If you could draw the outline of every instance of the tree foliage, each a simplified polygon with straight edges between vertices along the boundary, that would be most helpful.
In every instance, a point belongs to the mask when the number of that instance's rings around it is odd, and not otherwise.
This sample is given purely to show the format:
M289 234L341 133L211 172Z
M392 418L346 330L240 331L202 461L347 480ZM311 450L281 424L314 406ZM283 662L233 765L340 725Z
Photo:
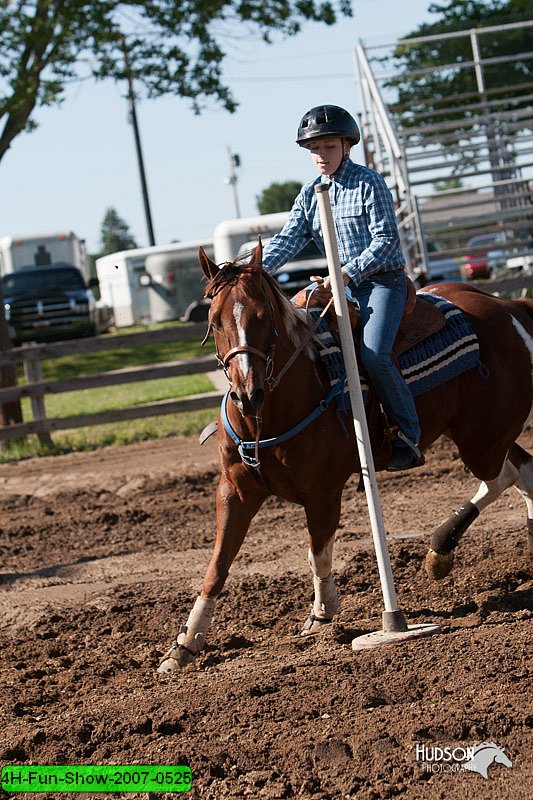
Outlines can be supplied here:
M453 189L458 189L463 187L463 182L460 177L455 176L450 178L437 181L433 184L433 188L436 193L441 192Z
M259 36L268 43L274 34L291 35L298 33L303 22L310 20L333 25L339 14L351 16L351 0L188 0L131 0L125 3L112 0L0 0L0 161L18 134L34 126L33 116L37 107L61 103L67 83L83 78L126 80L124 48L127 47L131 76L137 85L151 98L171 93L189 99L197 113L208 99L213 99L232 112L237 104L223 78L223 60L237 29L241 35Z
M282 183L273 183L259 194L256 199L257 206L260 214L265 214L286 211L290 210L296 197L303 185L296 181L290 180Z
M432 3L428 10L439 17L434 23L424 23L403 38L403 42L409 38L435 36L432 40L411 45L404 43L398 45L394 52L394 78L387 81L386 86L395 91L398 100L390 106L400 126L404 129L422 124L437 126L441 123L457 120L457 129L444 125L442 133L449 144L460 143L463 123L465 128L483 114L473 63L473 53L469 30L530 20L531 16L531 0L445 0ZM508 61L482 64L488 98L497 112L498 102L505 103L509 101L509 92L531 81L533 73L533 59L524 57L533 50L533 27L518 28L478 34L482 60L506 56ZM528 103L529 88L523 99L514 97L515 108L520 108ZM442 35L463 30L468 35L446 38Z
M137 243L130 232L128 224L120 217L114 208L107 208L101 227L101 244L102 250L101 255L112 253L137 247Z

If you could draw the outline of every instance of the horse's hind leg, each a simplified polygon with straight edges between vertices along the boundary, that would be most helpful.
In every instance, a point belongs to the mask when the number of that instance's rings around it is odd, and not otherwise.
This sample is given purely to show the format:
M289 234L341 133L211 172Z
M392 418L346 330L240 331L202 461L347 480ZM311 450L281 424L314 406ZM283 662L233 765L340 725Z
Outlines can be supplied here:
M218 485L216 501L217 517L217 531L214 549L204 578L200 595L196 600L185 625L181 625L175 645L166 653L157 672L172 672L193 662L203 648L217 598L222 591L231 566L240 549L252 520L267 496L266 492L256 484L255 479L249 478L251 484L246 487L246 492L239 489L223 476Z
M314 594L314 600L311 613L301 632L302 636L313 634L321 630L325 624L330 623L339 606L338 598L332 572L332 559L335 533L340 518L341 496L332 502L327 499L309 504L305 508L309 533L309 540L308 559L313 574Z
M515 487L520 494L524 497L527 508L527 538L530 553L533 555L533 457L525 450L516 444L511 452L510 457L518 470L518 476Z
M528 509L528 529L530 545L533 549L533 458L515 442L510 449L501 471L497 478L482 482L473 498L447 519L432 535L430 548L426 557L426 571L430 578L439 579L446 577L452 569L454 557L453 552L464 533L484 509L496 500L508 488L516 484L516 487L525 498Z

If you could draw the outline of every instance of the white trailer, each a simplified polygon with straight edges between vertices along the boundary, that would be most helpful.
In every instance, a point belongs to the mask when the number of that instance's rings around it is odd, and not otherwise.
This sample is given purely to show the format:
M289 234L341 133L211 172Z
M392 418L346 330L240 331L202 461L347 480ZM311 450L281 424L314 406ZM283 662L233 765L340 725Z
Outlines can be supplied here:
M257 241L257 235L261 234L262 238L270 237L281 231L289 216L289 212L280 212L271 214L261 215L253 217L232 219L219 223L214 231L213 239L215 262L219 264L233 260L237 257L240 247L244 244L253 240Z
M176 319L191 320L206 319L207 307L203 300L204 288L198 258L199 247L203 246L209 256L213 258L213 245L211 240L151 246L122 251L104 256L96 260L96 269L102 301L114 309L115 326L119 327L168 321Z
M55 263L63 263L76 266L80 269L86 281L90 279L90 271L84 239L80 239L72 232L58 232L60 233L26 236L22 237L6 236L0 238L0 275L6 275L28 266L42 266Z

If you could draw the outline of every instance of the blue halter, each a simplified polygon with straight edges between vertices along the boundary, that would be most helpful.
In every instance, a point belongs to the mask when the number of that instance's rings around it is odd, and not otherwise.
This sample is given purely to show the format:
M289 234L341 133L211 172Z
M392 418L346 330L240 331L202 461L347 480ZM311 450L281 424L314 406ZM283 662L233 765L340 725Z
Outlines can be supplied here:
M330 390L326 397L322 400L314 410L310 412L307 416L288 431L275 437L259 440L258 445L259 449L278 445L292 438L302 431L322 414L327 408L333 399L343 391L345 376L342 376L334 385ZM241 439L231 426L226 409L229 389L222 399L221 408L221 415L225 430L236 445L239 453L244 464L257 469L260 465L257 460L252 455L245 452L247 450L255 450L256 446L256 441L246 441Z

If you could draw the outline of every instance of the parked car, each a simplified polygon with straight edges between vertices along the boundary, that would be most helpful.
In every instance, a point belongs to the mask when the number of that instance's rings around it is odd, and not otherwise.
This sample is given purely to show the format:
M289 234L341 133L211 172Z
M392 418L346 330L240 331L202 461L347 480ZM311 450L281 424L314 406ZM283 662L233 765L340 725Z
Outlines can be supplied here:
M424 274L424 279L419 281L420 285L431 284L446 281L463 281L461 270L462 260L460 257L443 257L439 255L447 249L440 242L429 240L426 245L428 256L428 272Z
M280 286L284 293L292 297L299 291L311 283L311 276L318 275L324 278L328 276L328 268L326 259L313 240L307 245L289 262L279 269L273 276ZM244 243L239 250L238 257L242 258L253 251L257 245L257 239ZM271 239L267 238L262 241L265 249Z
M69 264L57 263L44 266L28 266L3 276L2 281L5 315L11 340L16 344L27 341L50 341L96 335L99 331L102 315L97 312L97 304L90 287L97 284L96 279L91 279L87 285L79 268Z
M506 260L506 254L502 249L497 247L498 244L503 244L505 240L504 236L500 233L488 233L473 237L467 242L468 252L464 258L462 268L465 278L470 280L488 278L491 276L491 272L499 267L505 266Z

